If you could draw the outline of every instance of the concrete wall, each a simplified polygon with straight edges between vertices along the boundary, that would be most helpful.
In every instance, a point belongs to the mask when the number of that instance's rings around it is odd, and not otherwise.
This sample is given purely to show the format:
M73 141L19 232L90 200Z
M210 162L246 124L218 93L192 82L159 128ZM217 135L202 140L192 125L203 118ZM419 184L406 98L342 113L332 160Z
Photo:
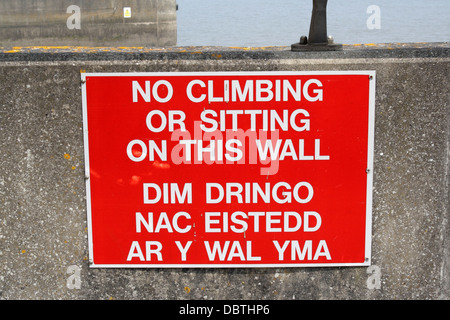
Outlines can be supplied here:
M168 46L176 44L176 0L99 0L93 1L71 0L45 0L29 1L5 0L0 2L0 46L23 46L44 45L63 46L72 45L95 46ZM125 19L123 7L131 7L131 17Z
M179 48L163 50L99 49L5 49L0 52L0 258L0 299L450 299L448 202L449 162L449 100L450 48L448 44L427 44L360 46L345 46L344 52L312 53L292 53L286 48ZM367 70L377 71L372 260L372 267L243 269L89 269L88 257L80 77L80 69L87 72L297 70Z

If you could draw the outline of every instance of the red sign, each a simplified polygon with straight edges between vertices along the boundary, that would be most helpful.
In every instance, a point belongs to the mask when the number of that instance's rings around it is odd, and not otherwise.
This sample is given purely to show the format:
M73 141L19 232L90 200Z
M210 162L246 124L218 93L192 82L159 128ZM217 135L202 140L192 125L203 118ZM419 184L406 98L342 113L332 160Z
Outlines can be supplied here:
M345 266L370 265L374 116L375 71L331 71L325 72L109 73L82 73L90 262L93 267L226 267Z

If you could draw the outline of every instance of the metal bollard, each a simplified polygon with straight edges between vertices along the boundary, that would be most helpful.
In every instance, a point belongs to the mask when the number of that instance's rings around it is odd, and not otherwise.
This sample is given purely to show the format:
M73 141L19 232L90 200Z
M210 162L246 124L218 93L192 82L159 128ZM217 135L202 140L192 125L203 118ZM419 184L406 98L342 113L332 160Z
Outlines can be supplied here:
M301 36L299 43L291 44L291 51L335 51L342 50L342 44L334 44L332 37L327 35L327 29L326 8L328 0L313 0L313 6L310 27L309 33L309 37Z

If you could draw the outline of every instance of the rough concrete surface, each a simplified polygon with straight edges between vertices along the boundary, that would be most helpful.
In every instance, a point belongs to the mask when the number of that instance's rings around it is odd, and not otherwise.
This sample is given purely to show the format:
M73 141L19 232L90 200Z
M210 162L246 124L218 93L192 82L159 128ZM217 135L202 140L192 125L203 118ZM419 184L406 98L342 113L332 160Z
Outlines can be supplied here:
M401 44L365 46L345 46L343 52L317 53L291 53L287 47L267 48L174 48L170 49L66 48L0 48L0 261L0 299L450 299L448 202L449 136L449 43L439 44ZM88 258L80 77L80 70L90 72L317 70L377 70L376 101L375 160L373 203L372 267L232 269L94 269L89 267Z

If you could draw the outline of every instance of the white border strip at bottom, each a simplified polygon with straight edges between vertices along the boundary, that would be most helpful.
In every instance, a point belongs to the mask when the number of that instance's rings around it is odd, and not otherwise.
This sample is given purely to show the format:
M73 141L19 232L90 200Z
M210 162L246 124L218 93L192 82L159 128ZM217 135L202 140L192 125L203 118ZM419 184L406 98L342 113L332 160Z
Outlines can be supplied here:
M365 267L370 266L370 262L365 262L363 263L321 263L313 264L315 263L295 264L158 264L91 264L90 267L92 268L178 268L176 269L183 268L269 268L310 267Z

